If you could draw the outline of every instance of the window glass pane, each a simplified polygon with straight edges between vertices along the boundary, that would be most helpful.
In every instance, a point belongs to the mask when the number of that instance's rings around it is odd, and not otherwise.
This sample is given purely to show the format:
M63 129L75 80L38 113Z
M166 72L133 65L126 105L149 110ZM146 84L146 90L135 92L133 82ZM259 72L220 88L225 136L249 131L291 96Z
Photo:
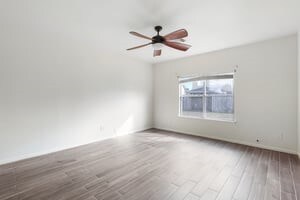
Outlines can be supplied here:
M203 112L203 97L191 96L184 96L182 97L181 98L181 106L182 112Z
M204 83L206 83L202 80L200 81L196 81L186 82L181 84L181 100L180 98L181 104L181 112L203 112L203 105L204 97L203 99L204 91Z
M219 113L233 113L233 80L231 79L220 79L218 80L207 80L206 85L206 92L207 96L206 101L206 112Z
M206 112L221 113L233 113L233 95L227 96L223 95L225 96L208 96L206 102Z
M207 95L214 94L233 94L233 79L219 79L215 80L207 80L206 84L206 88L207 92L206 93Z
M203 95L204 93L204 81L193 81L191 82L182 83L181 85L181 95Z

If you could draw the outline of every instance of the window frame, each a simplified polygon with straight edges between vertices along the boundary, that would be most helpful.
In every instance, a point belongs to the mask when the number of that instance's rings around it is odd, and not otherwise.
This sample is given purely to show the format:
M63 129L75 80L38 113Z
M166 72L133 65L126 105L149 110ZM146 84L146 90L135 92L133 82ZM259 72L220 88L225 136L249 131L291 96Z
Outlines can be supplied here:
M235 98L236 94L235 85L235 73L226 73L222 74L217 74L202 76L192 76L178 77L178 97L179 103L178 101L179 106L178 113L178 117L182 118L195 119L224 122L235 123L237 122L236 117L236 103ZM207 95L206 93L207 87L207 80L216 80L212 77L220 77L225 76L227 75L231 75L232 77L233 86L232 92L233 90L232 96L233 100L233 108L232 119L207 117L206 106L206 100L208 96L218 96L218 94L213 95ZM180 82L180 78L187 78L192 80L190 81L185 81L188 82L204 80L204 94L202 95L191 95L189 96L198 97L202 97L203 99L203 111L198 113L202 113L202 116L184 115L182 113L182 102L181 98L185 95L181 95L181 86L182 82ZM222 78L219 78L219 79L223 79ZM224 79L226 79L227 78L223 78Z

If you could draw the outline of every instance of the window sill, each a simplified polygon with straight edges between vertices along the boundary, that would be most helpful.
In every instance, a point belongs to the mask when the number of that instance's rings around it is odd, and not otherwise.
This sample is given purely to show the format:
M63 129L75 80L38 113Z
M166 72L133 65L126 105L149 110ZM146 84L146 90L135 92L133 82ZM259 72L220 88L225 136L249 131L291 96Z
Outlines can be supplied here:
M233 123L237 123L236 119L233 116L233 119L225 118L214 118L206 116L202 116L198 115L200 116L190 115L182 114L178 114L178 117L182 118L193 119L197 119L204 120L213 121L224 122Z

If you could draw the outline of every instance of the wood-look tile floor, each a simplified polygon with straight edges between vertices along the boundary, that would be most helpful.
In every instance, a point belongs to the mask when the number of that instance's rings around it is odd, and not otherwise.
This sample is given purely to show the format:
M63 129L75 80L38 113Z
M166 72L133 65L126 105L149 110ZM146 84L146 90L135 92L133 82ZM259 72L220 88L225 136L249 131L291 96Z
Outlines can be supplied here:
M265 199L269 200L276 199L284 200L289 199L300 199L300 162L296 156L283 153L203 138L183 135L157 130L151 130L143 132L107 140L39 157L0 166L0 200L21 200L29 199L54 200L105 200L129 199L134 200L165 200L203 200L218 199L222 200L233 199Z

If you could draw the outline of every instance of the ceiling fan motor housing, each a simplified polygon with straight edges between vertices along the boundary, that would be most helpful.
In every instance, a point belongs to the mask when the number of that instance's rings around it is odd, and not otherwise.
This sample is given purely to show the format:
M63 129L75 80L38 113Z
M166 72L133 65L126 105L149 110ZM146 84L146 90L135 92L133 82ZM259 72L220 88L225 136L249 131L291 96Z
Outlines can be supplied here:
M152 38L152 42L155 43L163 43L165 40L162 36L158 35L153 37Z

